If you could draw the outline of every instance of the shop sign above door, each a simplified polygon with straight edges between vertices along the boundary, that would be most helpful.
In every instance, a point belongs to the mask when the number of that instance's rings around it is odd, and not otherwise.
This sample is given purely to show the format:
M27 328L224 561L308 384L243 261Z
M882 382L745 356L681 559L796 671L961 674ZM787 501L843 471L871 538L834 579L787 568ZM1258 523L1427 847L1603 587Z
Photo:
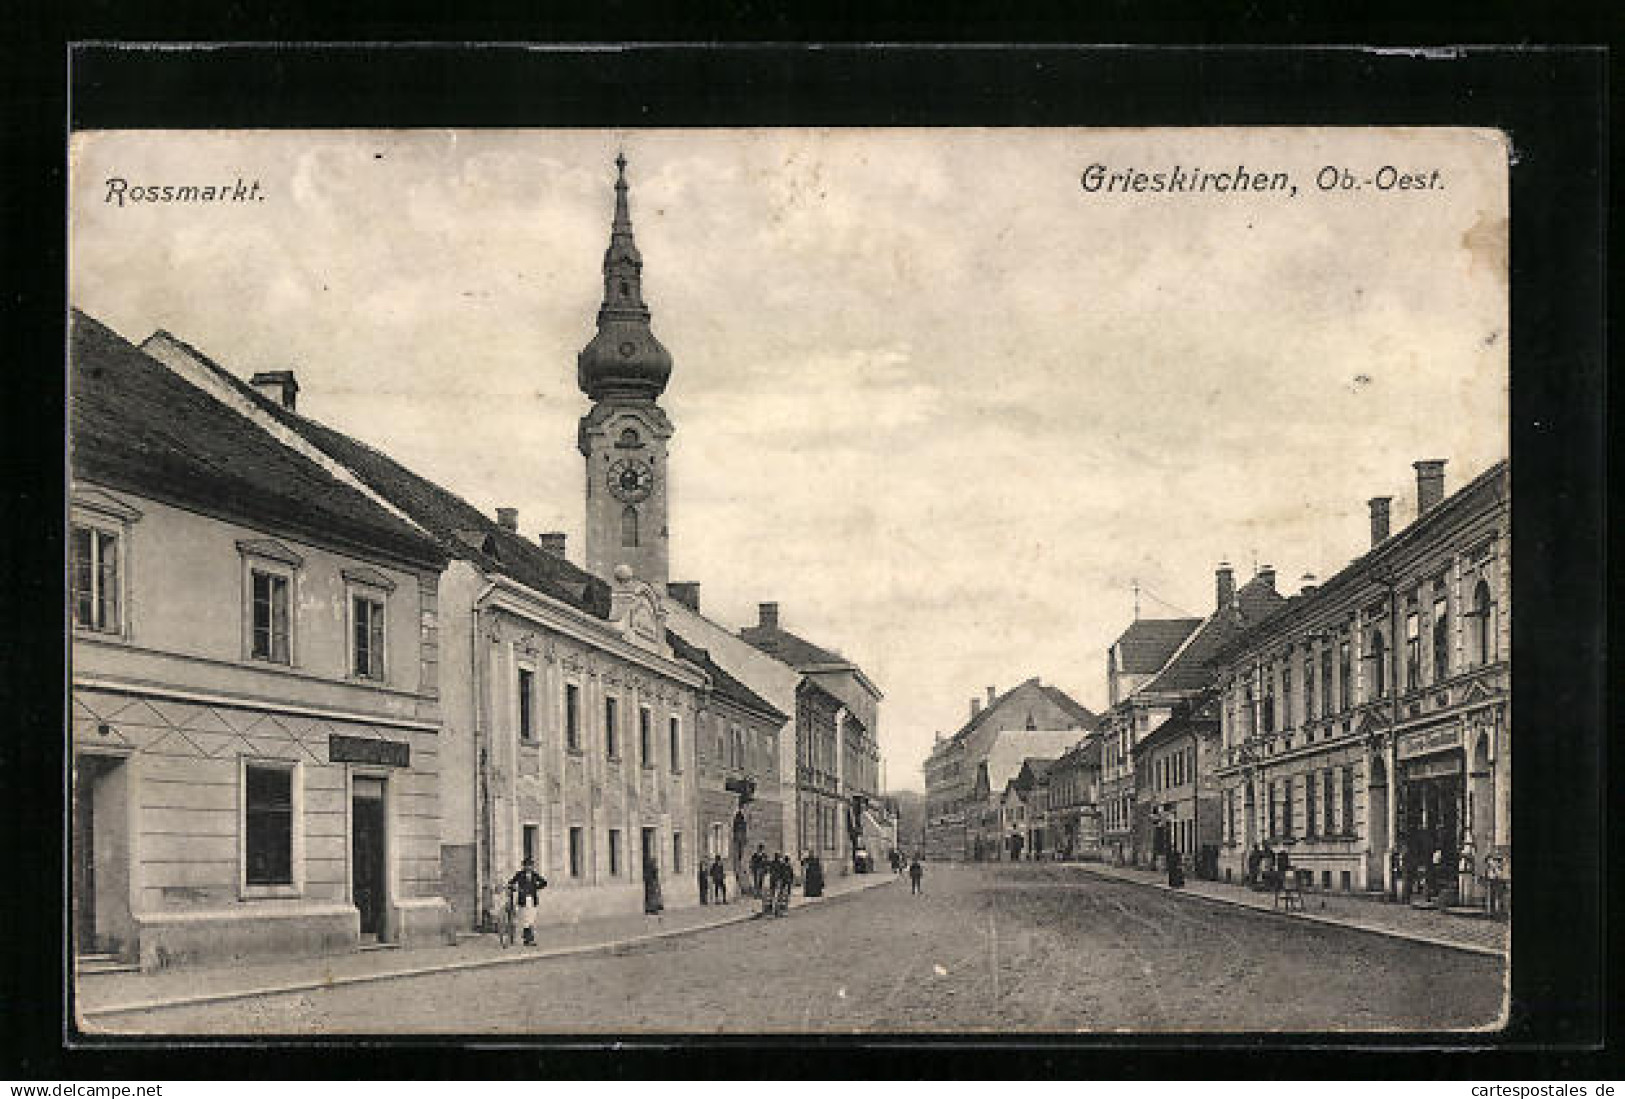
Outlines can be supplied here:
M406 768L410 766L410 745L404 742L329 734L329 762L348 762Z
M1461 732L1459 726L1451 726L1408 733L1400 738L1396 747L1396 754L1402 760L1452 748L1460 747L1461 741Z

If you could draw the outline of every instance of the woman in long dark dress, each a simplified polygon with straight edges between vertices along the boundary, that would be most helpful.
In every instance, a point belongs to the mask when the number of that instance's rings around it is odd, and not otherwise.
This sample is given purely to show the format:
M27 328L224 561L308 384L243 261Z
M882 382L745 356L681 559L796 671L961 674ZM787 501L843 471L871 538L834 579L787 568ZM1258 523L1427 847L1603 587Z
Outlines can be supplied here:
M804 896L811 898L821 897L824 889L824 877L820 860L816 854L810 854L804 862Z
M663 899L657 861L651 857L644 860L644 869L643 874L645 898L645 914L657 914L663 911Z

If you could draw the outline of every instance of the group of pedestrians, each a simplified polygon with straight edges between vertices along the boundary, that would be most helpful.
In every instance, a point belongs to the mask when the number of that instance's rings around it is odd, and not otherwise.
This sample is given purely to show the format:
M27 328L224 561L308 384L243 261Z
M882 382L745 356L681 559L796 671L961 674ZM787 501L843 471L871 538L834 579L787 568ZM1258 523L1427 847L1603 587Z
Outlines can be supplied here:
M1266 841L1262 844L1255 844L1248 854L1246 864L1246 882L1250 888L1277 892L1286 881L1291 869L1289 852L1284 848L1277 851Z
M702 905L713 903L723 905L728 904L727 893L726 871L722 858L718 854L709 863L703 858L699 860L698 871L699 900Z
M907 873L911 882L911 894L919 894L923 892L923 865L917 852L911 859L894 849L889 854L890 864L893 872L899 875Z
M781 916L786 913L797 876L791 859L781 851L769 856L761 843L748 861L753 892L762 902L762 915ZM506 892L514 908L515 919L526 945L533 945L540 891L548 887L546 879L535 870L533 858L526 857L520 870L507 881ZM720 854L709 861L701 858L697 870L700 904L728 904L726 870ZM823 896L825 882L821 859L811 851L801 859L804 897L815 898ZM890 854L893 872L910 876L913 894L922 893L923 866L917 853L911 860L894 849ZM645 911L655 915L663 910L658 868L651 859L645 866Z

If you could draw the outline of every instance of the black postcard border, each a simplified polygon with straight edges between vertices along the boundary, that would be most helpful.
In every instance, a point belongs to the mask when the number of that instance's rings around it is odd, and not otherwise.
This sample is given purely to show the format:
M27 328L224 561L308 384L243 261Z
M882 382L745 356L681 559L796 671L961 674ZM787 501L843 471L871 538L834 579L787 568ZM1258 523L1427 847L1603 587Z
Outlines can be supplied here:
M511 46L246 46L150 49L84 43L63 54L61 96L35 90L5 108L28 123L11 147L38 172L2 184L15 234L8 280L25 322L15 330L5 458L18 489L6 495L5 565L23 609L4 624L11 661L0 684L15 726L0 751L0 791L18 821L41 823L5 832L15 884L6 894L7 972L16 976L9 1012L15 1073L169 1078L304 1075L328 1077L965 1076L1150 1078L1350 1075L1417 1077L1582 1071L1602 1056L1606 969L1604 849L1605 745L1605 267L1605 51L1583 48L1080 48L1061 46L706 46L519 49ZM785 125L884 126L1448 125L1497 127L1511 135L1514 550L1514 710L1520 735L1514 814L1522 858L1513 955L1514 1013L1505 1034L1477 1036L1019 1037L687 1038L515 1043L354 1036L337 1040L63 1045L58 943L61 697L39 697L38 684L65 681L66 649L39 643L60 633L61 364L66 303L62 211L68 122L75 128L515 126L626 127Z

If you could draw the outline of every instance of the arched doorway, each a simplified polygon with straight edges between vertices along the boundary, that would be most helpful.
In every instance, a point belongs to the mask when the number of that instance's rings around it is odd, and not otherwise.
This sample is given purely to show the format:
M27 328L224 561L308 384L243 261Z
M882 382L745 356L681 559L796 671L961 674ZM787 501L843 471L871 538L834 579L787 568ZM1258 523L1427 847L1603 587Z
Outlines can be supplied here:
M1385 884L1390 842L1388 830L1389 784L1386 765L1381 755L1373 755L1370 760L1366 817L1366 828L1369 839L1367 870L1367 889Z

